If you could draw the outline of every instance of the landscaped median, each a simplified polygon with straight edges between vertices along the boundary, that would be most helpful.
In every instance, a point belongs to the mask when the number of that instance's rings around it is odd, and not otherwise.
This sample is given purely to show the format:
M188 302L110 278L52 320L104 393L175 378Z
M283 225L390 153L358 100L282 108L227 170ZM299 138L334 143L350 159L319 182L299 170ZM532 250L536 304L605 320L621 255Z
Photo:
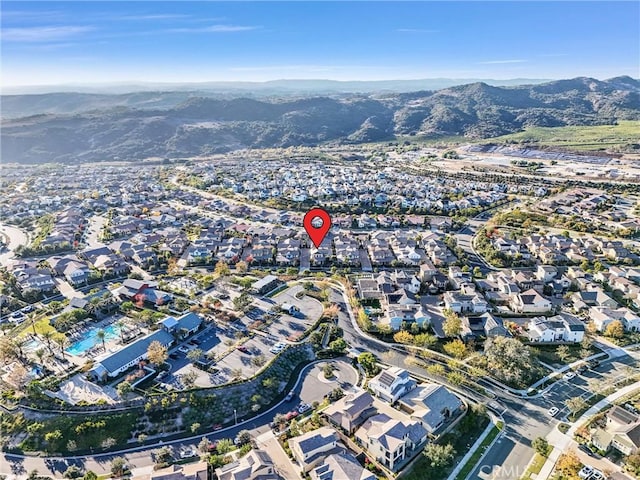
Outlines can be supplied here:
M467 460L467 461L455 477L455 480L464 480L475 467L476 465L501 431L500 424L494 424L485 438Z

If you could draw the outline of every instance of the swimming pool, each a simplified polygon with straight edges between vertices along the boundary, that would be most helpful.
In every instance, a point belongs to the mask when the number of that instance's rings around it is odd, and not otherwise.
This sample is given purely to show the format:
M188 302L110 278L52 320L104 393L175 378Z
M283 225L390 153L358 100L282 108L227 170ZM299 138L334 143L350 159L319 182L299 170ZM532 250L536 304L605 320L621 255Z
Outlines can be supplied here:
M94 327L83 333L75 343L65 350L72 355L81 355L92 348L102 341L97 336L98 331L103 330L105 331L105 341L107 341L117 337L120 335L120 328L115 323L104 328Z

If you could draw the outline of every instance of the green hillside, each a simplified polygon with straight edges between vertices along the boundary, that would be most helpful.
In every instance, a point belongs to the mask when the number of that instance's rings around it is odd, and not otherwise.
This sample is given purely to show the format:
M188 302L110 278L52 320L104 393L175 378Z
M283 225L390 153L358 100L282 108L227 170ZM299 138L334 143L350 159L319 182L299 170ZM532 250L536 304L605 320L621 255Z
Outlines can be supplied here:
M640 150L640 121L622 120L616 125L582 126L547 127L531 127L522 132L505 135L485 140L481 143L507 143L524 144L564 148L574 150L595 151L599 150L624 151Z

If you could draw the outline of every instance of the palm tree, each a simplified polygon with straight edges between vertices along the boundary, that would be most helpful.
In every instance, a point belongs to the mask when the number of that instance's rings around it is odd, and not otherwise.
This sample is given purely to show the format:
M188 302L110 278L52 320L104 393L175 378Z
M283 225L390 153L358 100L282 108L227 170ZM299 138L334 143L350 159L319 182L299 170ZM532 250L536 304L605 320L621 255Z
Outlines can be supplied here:
M46 330L42 335L42 336L45 340L47 344L47 346L50 352L53 353L51 347L51 341L53 334L53 332L49 330Z
M118 320L115 324L118 328L119 333L120 335L121 341L124 345L124 335L123 333L124 331L123 326L124 328L124 323L122 320Z
M31 322L31 325L33 329L33 332L34 336L38 334L37 333L35 325L35 313L31 313L28 317Z
M103 350L107 351L106 350L105 342L106 332L102 329L100 329L96 334L97 338L102 341Z
M45 350L41 348L35 351L35 354L39 361L42 366L43 363L43 358L44 358L46 354Z
M67 358L65 356L65 348L68 344L68 340L66 336L63 334L58 334L58 335L54 337L54 341L57 343L60 348L61 353L63 358Z

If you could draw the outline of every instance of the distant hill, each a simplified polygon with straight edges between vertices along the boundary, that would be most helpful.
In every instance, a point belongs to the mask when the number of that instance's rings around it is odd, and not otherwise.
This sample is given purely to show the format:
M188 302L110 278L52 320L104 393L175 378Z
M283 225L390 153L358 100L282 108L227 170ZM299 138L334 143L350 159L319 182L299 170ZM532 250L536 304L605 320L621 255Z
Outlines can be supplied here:
M463 135L471 139L481 139L519 132L528 127L543 127L612 124L620 120L640 120L640 81L627 77L618 77L604 81L582 77L531 85L501 87L479 82L436 90L395 93L379 91L375 93L351 94L280 96L265 98L249 98L245 96L201 94L197 92L141 92L116 95L70 93L2 96L1 154L4 162L35 163L57 161L68 162L140 159L150 157L184 157L223 152L239 148L284 147L298 145L317 145L327 141L354 143L388 140L400 135L448 136ZM9 118L12 112L30 115L20 118Z

